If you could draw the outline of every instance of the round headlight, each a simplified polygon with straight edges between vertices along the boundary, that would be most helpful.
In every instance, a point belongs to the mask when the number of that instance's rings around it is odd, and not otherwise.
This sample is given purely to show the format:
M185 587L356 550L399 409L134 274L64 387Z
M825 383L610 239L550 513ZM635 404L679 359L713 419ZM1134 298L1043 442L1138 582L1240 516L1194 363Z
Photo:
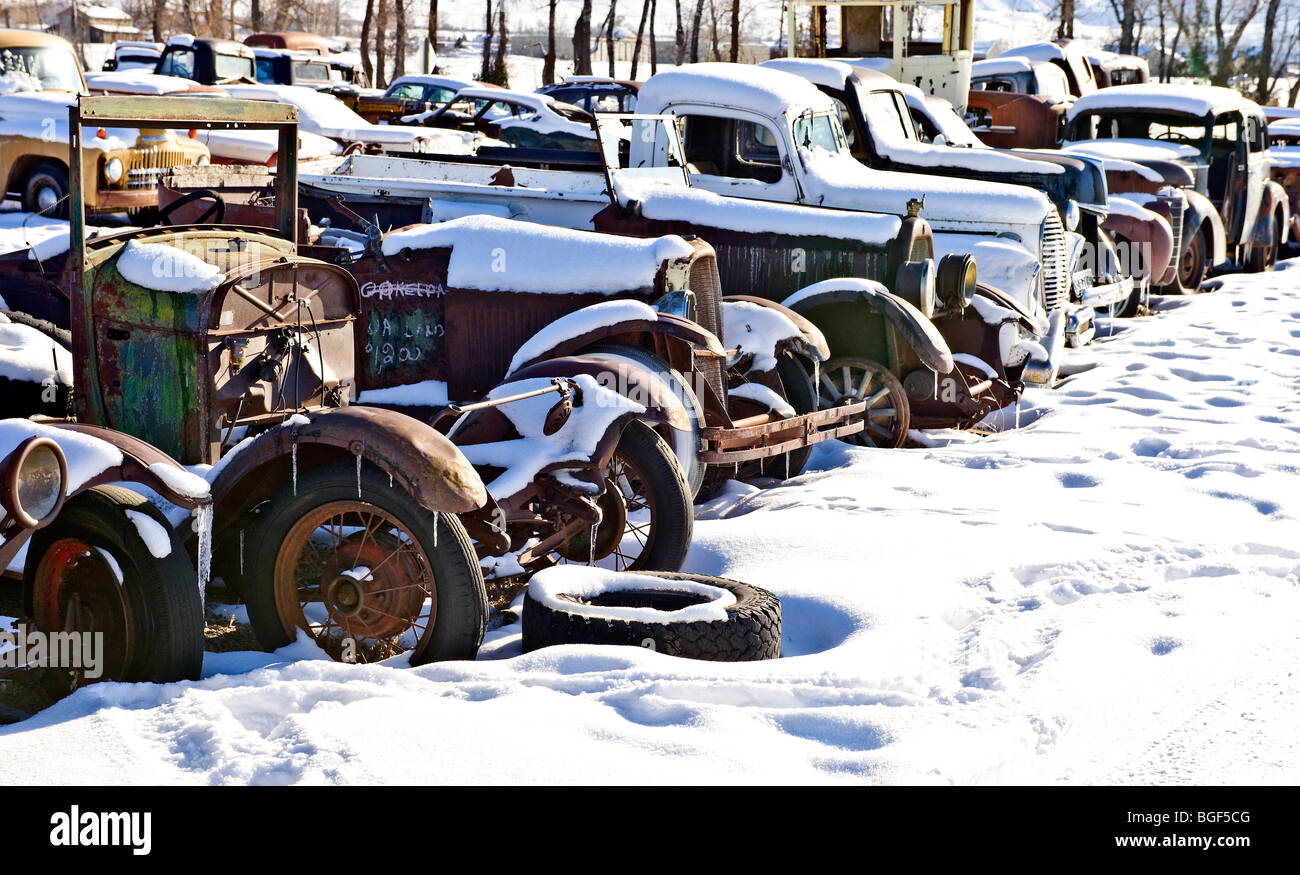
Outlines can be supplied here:
M115 157L110 159L106 162L104 170L107 180L111 183L117 183L122 179L124 171L123 161Z
M210 159L208 155L202 155L197 159L196 164L200 166L207 165L210 163Z
M976 292L977 278L977 271L975 259L971 254L953 254L944 255L938 264L936 279L936 289L939 299L948 307L960 312L970 305Z
M1081 215L1079 205L1075 200L1071 199L1067 201L1064 219L1065 226L1067 231L1075 231L1079 226Z
M4 499L8 510L24 528L39 528L55 518L64 500L67 477L67 464L61 449L52 439L43 437L32 437L25 442L11 455L4 482Z
M933 315L935 307L935 267L932 259L927 258L921 261L908 261L901 265L896 273L894 293L898 295L918 309L922 314L929 318Z

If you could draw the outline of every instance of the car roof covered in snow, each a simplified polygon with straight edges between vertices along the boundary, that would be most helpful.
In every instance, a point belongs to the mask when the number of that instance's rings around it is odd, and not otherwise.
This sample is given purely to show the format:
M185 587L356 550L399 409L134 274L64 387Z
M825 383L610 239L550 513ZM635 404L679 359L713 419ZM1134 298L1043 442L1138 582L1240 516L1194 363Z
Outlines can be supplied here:
M688 65L658 73L646 81L639 94L638 111L653 112L676 103L689 103L751 109L772 117L780 116L789 106L806 107L821 110L833 110L834 102L807 79L769 67L713 62Z
M1001 56L996 58L972 62L971 69L972 78L1019 73L1031 72L1033 68L1033 61L1027 57L1017 56Z
M1291 117L1272 121L1268 124L1267 128L1270 135L1275 136L1293 138L1300 137L1300 118Z
M1232 89L1216 86L1150 83L1142 83L1104 88L1078 99L1068 113L1067 121L1081 114L1105 110L1145 109L1176 112L1200 117L1232 110L1257 113L1259 106Z

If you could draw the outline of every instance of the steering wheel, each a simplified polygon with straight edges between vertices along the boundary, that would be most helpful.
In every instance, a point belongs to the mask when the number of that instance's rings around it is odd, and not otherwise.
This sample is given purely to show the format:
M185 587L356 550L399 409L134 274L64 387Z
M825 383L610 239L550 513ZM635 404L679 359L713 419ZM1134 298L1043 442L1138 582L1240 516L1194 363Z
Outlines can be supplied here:
M226 203L219 193L210 189L198 189L182 196L163 207L158 209L154 225L167 225L167 220L176 209L202 199L207 198L212 200L213 204L206 209L193 224L206 224L211 217L213 224L221 224L225 216Z
M1156 140L1176 142L1191 145L1195 145L1194 140L1183 133L1171 130L1157 136Z

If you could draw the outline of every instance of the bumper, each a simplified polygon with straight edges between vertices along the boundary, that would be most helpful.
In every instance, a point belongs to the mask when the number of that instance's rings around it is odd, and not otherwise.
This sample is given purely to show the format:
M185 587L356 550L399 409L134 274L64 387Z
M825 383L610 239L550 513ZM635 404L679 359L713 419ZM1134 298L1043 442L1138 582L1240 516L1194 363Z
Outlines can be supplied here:
M765 421L757 422L742 420L729 427L708 427L701 429L700 461L707 464L733 464L777 456L834 438L845 437L862 431L865 425L863 418L867 402L855 402L784 419L772 419L766 414L751 419Z
M1021 377L1024 383L1049 386L1054 383L1059 370L1066 339L1067 316L1064 311L1058 309L1050 314L1048 332L1042 339L1041 346L1045 355L1033 354L1025 362Z
M156 188L144 188L140 189L99 189L90 194L86 202L86 211L101 212L116 212L140 208L154 207L158 206L158 193Z
M1096 310L1108 308L1127 301L1134 289L1134 277L1128 276L1114 282L1098 285L1093 285L1082 290L1080 296L1080 305Z

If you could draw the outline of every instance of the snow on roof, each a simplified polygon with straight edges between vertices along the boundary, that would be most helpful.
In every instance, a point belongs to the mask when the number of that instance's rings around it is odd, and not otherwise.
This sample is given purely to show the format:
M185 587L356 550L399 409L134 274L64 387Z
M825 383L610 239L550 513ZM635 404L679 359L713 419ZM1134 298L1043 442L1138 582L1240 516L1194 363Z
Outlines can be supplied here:
M613 294L652 287L662 261L689 256L694 250L679 236L639 239L558 228L482 215L464 217L437 224L416 226L386 235L381 246L384 254L391 257L405 249L452 248L447 281L451 287L489 291L523 291L537 293L584 293ZM544 266L563 266L549 271Z
M1270 135L1289 137L1300 137L1300 118L1286 118L1273 121L1268 124L1267 128Z
M638 112L655 113L674 103L692 103L750 109L771 117L779 117L788 107L834 110L834 102L806 79L769 67L710 62L689 65L661 72L649 78L638 94Z
M92 91L104 91L122 94L145 95L162 95L195 90L195 81L173 76L160 75L140 70L127 70L106 72L86 72L85 79L88 89Z
M71 355L67 349L35 328L22 324L11 322L4 314L0 314L0 377L22 382L41 383L53 376L57 366L57 381L63 385L72 385L72 368Z
M1009 57L1001 56L993 59L979 61L972 63L971 70L972 78L1030 72L1034 69L1031 60L1025 57L1015 56Z
M1166 111L1191 115L1199 117L1235 110L1250 112L1259 110L1257 105L1233 89L1215 86L1149 83L1142 83L1104 88L1078 99L1068 113L1067 121L1083 113L1111 110L1142 109Z
M554 99L547 95L496 88L488 88L476 86L461 89L453 99L466 98L476 100L484 100L495 101L502 100L521 104L535 110L540 110L555 103Z
M117 261L117 269L124 279L143 288L159 291L203 294L210 291L220 284L225 275L221 269L186 251L170 245L155 243L141 243L135 239L127 242Z
M1010 48L1000 53L997 59L1008 58L1014 56L1042 61L1050 61L1066 57L1067 52L1066 48L1052 42L1041 42Z
M413 74L400 76L389 83L389 90L404 84L417 84L423 86L439 86L452 88L458 90L465 88L475 87L475 83L471 80L423 74Z
M819 86L841 90L854 71L851 65L840 61L829 59L799 58L778 58L762 62L759 66L783 71L803 78Z

